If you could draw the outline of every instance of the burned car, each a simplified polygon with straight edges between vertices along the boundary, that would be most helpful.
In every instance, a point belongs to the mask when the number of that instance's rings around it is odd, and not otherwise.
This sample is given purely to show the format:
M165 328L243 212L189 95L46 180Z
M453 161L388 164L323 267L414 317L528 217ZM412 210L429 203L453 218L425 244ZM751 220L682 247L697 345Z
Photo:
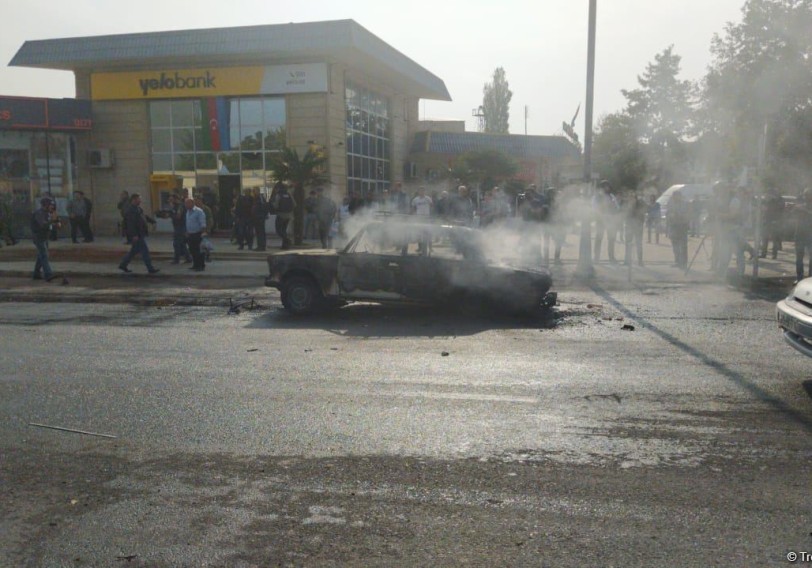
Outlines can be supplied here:
M785 341L791 346L803 354L812 357L812 278L805 278L798 283L787 298L777 303L776 310L777 321L783 332Z
M268 256L269 275L265 281L265 285L279 289L284 307L294 314L305 314L353 301L424 304L446 306L455 305L463 308L496 306L512 312L531 315L555 303L555 294L548 293L552 283L551 274L546 270L514 267L488 258L482 232L465 227L387 219L367 223L353 236L342 250L304 250L274 253Z

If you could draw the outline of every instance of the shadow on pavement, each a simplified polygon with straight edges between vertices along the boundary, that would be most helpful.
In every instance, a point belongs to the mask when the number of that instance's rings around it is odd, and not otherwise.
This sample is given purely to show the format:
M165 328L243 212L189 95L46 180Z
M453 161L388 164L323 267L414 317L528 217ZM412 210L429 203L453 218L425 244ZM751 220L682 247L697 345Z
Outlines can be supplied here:
M608 291L596 286L592 286L593 291L629 319L638 322L641 327L653 333L703 364L709 367L743 389L799 425L808 432L812 434L812 419L792 408L785 402L772 395L739 373L731 369L722 362L715 359L656 326L656 325L632 311L616 299ZM804 386L808 393L812 390L811 381L807 381Z
M322 329L341 336L367 338L468 336L491 330L510 329L549 329L554 328L559 315L556 309L536 319L515 317L497 313L466 314L451 310L426 307L398 307L359 303L320 314L308 316L295 316L278 307L254 319L247 327L257 329L270 328L296 330Z

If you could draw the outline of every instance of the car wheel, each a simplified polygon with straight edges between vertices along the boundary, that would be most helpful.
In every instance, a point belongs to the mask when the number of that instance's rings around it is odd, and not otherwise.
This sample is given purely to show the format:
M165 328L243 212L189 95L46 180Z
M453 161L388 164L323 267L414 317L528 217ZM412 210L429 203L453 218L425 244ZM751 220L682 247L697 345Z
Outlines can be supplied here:
M321 294L313 280L308 277L296 277L288 278L284 284L281 297L283 305L289 312L299 315L310 314L317 308L321 298Z

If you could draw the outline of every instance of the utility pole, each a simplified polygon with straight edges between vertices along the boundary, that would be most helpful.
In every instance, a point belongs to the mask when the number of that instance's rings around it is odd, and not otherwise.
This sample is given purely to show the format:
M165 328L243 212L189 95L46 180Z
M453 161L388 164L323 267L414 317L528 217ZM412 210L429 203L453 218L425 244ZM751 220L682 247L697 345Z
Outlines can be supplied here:
M592 181L592 131L594 88L595 47L596 25L596 0L589 0L588 48L587 69L587 83L585 117L584 156L584 169L583 176L585 186L591 187ZM583 278L591 278L594 274L594 269L592 265L591 246L591 211L585 199L581 220L581 228L577 274Z

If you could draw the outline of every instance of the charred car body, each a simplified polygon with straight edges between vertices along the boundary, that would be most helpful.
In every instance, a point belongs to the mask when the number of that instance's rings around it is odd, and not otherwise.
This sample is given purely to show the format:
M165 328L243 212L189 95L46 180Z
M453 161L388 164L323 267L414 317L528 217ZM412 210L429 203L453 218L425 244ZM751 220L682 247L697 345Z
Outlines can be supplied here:
M794 348L808 357L812 357L812 278L807 278L800 281L786 299L779 301L776 307L776 315L779 325L783 331L785 341Z
M368 223L356 233L342 250L307 250L275 253L268 256L269 275L264 284L280 289L283 306L292 313L303 314L352 301L471 306L497 306L515 313L532 314L555 303L555 294L548 293L552 283L548 270L519 268L491 261L486 256L483 236L479 231L465 227L387 219Z

